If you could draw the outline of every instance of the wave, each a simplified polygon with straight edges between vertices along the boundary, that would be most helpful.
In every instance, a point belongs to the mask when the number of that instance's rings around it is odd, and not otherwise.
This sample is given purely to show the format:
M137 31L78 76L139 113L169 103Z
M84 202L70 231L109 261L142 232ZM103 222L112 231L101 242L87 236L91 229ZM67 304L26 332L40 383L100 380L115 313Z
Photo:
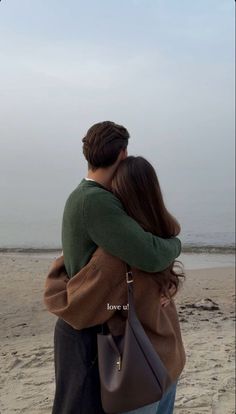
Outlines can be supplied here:
M183 244L182 247L182 252L185 253L214 253L229 254L235 254L235 245L201 245L187 244Z

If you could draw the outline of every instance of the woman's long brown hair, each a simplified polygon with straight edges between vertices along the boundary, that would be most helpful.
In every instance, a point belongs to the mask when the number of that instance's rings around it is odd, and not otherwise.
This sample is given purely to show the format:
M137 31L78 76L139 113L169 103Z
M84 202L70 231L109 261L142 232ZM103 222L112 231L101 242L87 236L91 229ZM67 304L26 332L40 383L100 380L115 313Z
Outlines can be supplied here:
M168 238L176 236L180 233L181 228L176 218L171 215L165 206L159 182L154 168L147 160L140 156L136 157L130 156L120 163L112 182L112 191L121 201L127 213L139 223L145 230L163 238ZM161 293L168 297L174 296L177 292L181 279L185 278L182 263L175 260L167 269L157 274L155 279L159 285ZM173 292L170 294L170 287Z

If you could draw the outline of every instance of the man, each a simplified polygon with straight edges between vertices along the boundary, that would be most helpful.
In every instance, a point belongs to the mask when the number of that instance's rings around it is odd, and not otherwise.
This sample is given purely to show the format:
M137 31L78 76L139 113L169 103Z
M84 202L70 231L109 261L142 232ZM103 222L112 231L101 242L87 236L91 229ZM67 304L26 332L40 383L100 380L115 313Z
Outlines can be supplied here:
M127 157L127 150L129 135L128 131L122 126L109 121L105 121L91 126L83 140L83 152L88 163L88 172L87 176L70 195L66 203L63 216L62 231L62 243L65 266L68 276L72 277L85 266L98 246L130 265L147 272L157 272L166 269L180 253L181 244L178 238L162 239L147 232L125 212L120 201L111 193L111 182L119 163ZM93 360L96 354L96 335L99 330L99 326L97 326L79 331L75 330L59 318L55 328L55 353L56 391L53 410L53 414L98 414L103 413L100 400L100 389L97 364L93 364Z

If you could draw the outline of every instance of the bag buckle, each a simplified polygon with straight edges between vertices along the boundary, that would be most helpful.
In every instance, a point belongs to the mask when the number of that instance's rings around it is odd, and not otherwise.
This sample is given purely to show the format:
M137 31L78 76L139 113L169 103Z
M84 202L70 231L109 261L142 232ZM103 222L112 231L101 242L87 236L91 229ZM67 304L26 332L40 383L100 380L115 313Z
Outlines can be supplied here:
M121 369L121 357L120 355L116 363L118 370L119 372Z
M132 271L127 271L126 274L126 282L128 283L132 283L133 281Z

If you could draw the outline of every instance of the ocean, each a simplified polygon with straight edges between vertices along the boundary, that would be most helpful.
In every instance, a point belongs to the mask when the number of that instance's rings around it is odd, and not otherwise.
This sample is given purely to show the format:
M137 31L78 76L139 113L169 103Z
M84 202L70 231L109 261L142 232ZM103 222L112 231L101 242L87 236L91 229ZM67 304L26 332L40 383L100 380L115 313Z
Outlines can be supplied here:
M46 174L41 176L40 180L34 180L29 177L23 181L16 175L0 186L1 191L0 236L0 249L12 248L29 249L61 249L61 226L64 207L67 197L80 181L74 178L74 184L70 182L70 177L60 175L56 184L51 175ZM234 196L231 185L226 192L223 186L213 189L206 183L204 189L203 180L199 180L199 188L188 185L183 189L184 183L183 179L181 190L174 187L173 183L163 182L165 202L169 210L178 220L181 226L180 238L185 251L193 251L232 252L235 245L235 229Z
M56 249L60 250L61 246L61 217L47 219L42 217L36 221L31 220L27 217L22 216L22 220L8 221L0 221L0 249ZM216 222L214 227L218 230L213 230L212 217L209 218L209 226L204 226L199 215L198 217L198 225L194 221L194 226L187 222L188 217L180 221L182 227L182 231L179 237L182 243L184 252L218 252L233 253L235 245L235 235L232 222L232 230L229 229L229 222Z

